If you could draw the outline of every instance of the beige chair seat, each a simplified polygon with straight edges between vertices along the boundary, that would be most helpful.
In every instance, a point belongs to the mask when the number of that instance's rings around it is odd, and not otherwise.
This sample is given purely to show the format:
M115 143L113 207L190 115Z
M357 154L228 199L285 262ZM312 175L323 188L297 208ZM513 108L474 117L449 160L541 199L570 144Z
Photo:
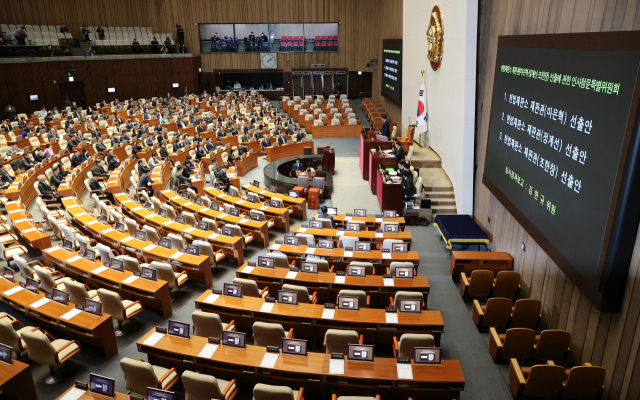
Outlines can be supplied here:
M160 367L161 366L152 365L153 370L156 376L160 378L164 376L169 370L168 368ZM177 377L178 376L174 370L163 382L162 385L162 389L166 389Z
M27 326L23 328L22 328L17 331L18 336L20 336L21 340L20 338L21 345L24 349L25 348L28 346L22 338L24 332L29 332L33 330L34 328L31 326Z
M0 236L0 242L4 245L11 243L17 242L18 241L18 237L15 235L10 233L2 236Z
M179 285L183 284L181 283L188 279L188 276L185 274L175 273L176 276L178 280L177 283Z
M10 259L14 256L20 256L26 254L27 254L28 250L23 246L19 245L8 248L5 248L5 258Z
M88 293L92 300L100 302L100 299L99 299L97 290L89 290Z
M122 300L122 303L125 308L125 314L126 318L130 318L129 317L142 309L142 305L139 303L127 308L129 305L133 303L133 301L127 300ZM164 375L159 375L160 377Z
M74 281L74 279L66 277L65 277L55 281L56 289L64 291L66 291L66 287L64 283L70 281ZM95 293L97 293L97 291L92 291Z
M63 360L74 352L80 348L76 343L72 343L61 351L58 355L58 360ZM63 339L57 339L50 343L56 351L68 343L70 341Z

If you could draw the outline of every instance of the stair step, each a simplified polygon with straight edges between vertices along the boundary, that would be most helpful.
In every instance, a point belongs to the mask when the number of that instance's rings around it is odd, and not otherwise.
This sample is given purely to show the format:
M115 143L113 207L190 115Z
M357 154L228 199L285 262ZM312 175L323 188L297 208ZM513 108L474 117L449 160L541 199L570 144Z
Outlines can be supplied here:
M426 186L423 185L424 191L427 192L440 192L438 193L445 192L449 192L453 193L452 186L438 186L434 187Z
M447 199L441 199L437 198L431 200L432 207L439 206L454 206L455 208L456 204L455 199L451 199L445 198Z
M425 190L424 193L425 191L424 197L433 199L438 198L455 198L455 195L453 191L431 191Z
M434 206L432 205L433 214L457 214L456 206L443 206L437 205L439 206Z

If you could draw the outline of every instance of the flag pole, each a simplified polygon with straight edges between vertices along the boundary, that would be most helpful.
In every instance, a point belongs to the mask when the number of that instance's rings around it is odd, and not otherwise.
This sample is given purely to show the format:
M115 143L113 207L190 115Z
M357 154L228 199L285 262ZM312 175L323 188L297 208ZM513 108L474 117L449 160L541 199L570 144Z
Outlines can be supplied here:
M421 83L422 85L425 70L421 70L421 75L422 75L421 79Z

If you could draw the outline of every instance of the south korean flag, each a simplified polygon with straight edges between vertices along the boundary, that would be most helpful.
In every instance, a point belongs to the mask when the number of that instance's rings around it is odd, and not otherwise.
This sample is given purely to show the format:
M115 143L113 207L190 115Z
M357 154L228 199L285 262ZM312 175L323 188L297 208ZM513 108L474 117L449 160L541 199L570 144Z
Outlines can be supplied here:
M419 92L419 98L418 103L416 125L415 130L414 141L419 141L417 142L424 146L426 144L424 140L426 137L426 133L428 130L428 120L427 99L426 88L423 78ZM416 140L416 138L420 138L420 140Z

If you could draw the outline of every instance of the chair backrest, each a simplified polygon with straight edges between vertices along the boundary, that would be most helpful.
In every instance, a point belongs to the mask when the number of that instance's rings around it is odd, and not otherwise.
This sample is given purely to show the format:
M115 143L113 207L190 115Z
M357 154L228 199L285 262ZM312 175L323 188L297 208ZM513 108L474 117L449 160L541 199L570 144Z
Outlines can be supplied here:
M565 378L565 370L563 367L554 365L536 365L531 368L527 381L526 386L522 394L523 396L541 398L556 398L556 397L561 389Z
M124 220L124 222L127 228L128 233L131 235L135 235L136 232L138 228L138 225L136 221L130 218L125 217Z
M499 329L506 327L509 321L510 316L513 303L511 299L503 298L490 298L487 302L484 317L482 323L483 326L488 328L493 327Z
M205 255L209 257L210 261L212 264L215 262L214 255L213 247L212 246L209 242L201 240L195 240L191 243L198 246L199 246L201 255ZM203 218L204 221L207 218Z
M159 209L161 208L162 204L158 198L154 197L151 198L151 203L152 203L154 211L156 214L159 213Z
M152 365L144 361L140 361L125 357L119 362L124 375L126 384L126 389L129 391L146 395L147 387L158 388L158 379L160 378L155 373Z
M394 304L397 308L400 300L415 300L420 299L422 303L423 299L424 301L424 297L423 293L414 291L397 291L395 295L394 296Z
M220 389L218 381L214 376L197 373L188 370L183 372L181 378L184 385L185 395L185 400L199 400L222 399L222 395ZM227 393L228 396L231 393Z
M533 354L532 356L533 360L540 362L545 362L548 360L554 361L554 363L561 365L569 349L571 338L571 333L561 330L544 330L540 335Z
M141 273L141 267L137 259L133 257L122 255L115 257L119 260L123 262L123 264L124 268L130 271L134 272Z
M357 331L353 330L348 330L328 329L325 334L326 349L325 354L337 353L348 354L348 344L359 344L359 336Z
M470 284L467 295L468 297L477 298L484 298L489 296L493 287L493 283L494 275L493 271L485 270L476 270L472 272L470 280Z
M363 290L350 290L344 289L339 291L338 296L339 297L357 297L359 300L359 308L367 308L367 295L365 291Z
M112 253L110 248L100 243L99 242L96 246L96 247L99 252L101 257L101 261L104 263L111 263Z
M21 333L22 339L25 342L29 349L29 358L33 361L53 367L57 366L55 350L47 337L39 330L34 331L26 330Z
M98 291L98 296L103 306L103 312L110 315L115 319L119 321L123 321L126 319L124 313L124 307L122 302L118 293L104 289L100 288Z
M84 300L90 297L86 289L82 283L76 281L66 280L64 284L69 294L69 301L74 304L79 305L84 305Z
M398 268L413 268L415 267L413 263L405 261L406 262L395 261L391 263L389 267L390 273L393 276L395 276L395 269Z
M34 271L30 267L25 259L17 255L13 255L13 259L15 263L18 267L23 278L28 278L26 277L33 278L34 276ZM37 274L35 277L36 281L38 279ZM4 343L1 340L0 343Z
M300 238L301 238L300 243L308 245L315 246L315 238L313 235L305 233L297 233L296 236Z
M160 237L158 234L157 230L153 227L144 224L143 229L147 234L147 239L155 243L159 243Z
M39 279L40 283L40 289L49 294L53 294L52 290L56 287L54 279L51 277L50 273L40 266L37 265L33 268Z
M294 400L294 393L292 389L288 387L284 386L276 386L259 383L254 387L253 394L253 400Z
M401 335L398 344L398 357L405 358L409 358L413 359L415 355L414 348L417 347L434 347L435 341L433 335L429 334L416 334L406 333Z
M185 242L183 237L172 233L170 233L166 236L171 240L171 245L173 248L180 249L185 249Z
M0 343L7 345L12 347L14 351L18 353L22 347L20 341L20 337L13 327L11 323L11 319L8 317L0 318Z
M356 242L360 240L359 238L351 236L340 236L339 239L339 243L338 243L340 248L350 247L355 248L355 246Z
M253 325L254 345L266 347L276 347L281 348L282 342L282 338L286 337L284 329L282 325L277 323L271 323L256 321Z
M605 380L606 370L601 367L586 364L583 366L578 366L571 368L567 379L565 382L565 387L561 397L563 399L599 399L603 386Z
M492 296L495 297L503 297L514 298L517 294L520 283L520 273L516 271L501 271L498 272Z
M541 308L541 302L537 299L521 299L515 302L515 306L512 317L510 327L519 327L535 329L540 316Z
M286 255L281 253L270 253L266 255L275 259L275 267L278 268L289 268L289 264L288 259Z
M506 360L510 360L512 357L519 360L528 359L533 349L536 337L536 333L533 329L521 328L512 328L507 330L503 344L503 348L499 358Z
M351 266L355 266L366 267L365 271L367 275L371 275L375 274L375 270L373 264L374 263L368 262L356 261L352 261L348 264Z
M304 261L313 263L317 265L318 272L330 272L330 266L328 261L324 259L314 258L309 258Z
M192 313L192 316L194 335L204 337L208 337L221 338L222 336L223 327L219 314L197 310Z
M233 278L233 284L240 285L242 286L242 292L243 296L256 297L260 297L260 292L257 285L255 281L249 279L239 278Z
M298 294L298 303L310 303L310 301L309 292L307 287L303 286L288 284L283 284L282 289L284 291L297 292Z
M175 273L172 265L171 264L154 261L152 261L150 265L151 268L157 271L158 279L162 280L167 281L170 289L176 288L176 282Z

